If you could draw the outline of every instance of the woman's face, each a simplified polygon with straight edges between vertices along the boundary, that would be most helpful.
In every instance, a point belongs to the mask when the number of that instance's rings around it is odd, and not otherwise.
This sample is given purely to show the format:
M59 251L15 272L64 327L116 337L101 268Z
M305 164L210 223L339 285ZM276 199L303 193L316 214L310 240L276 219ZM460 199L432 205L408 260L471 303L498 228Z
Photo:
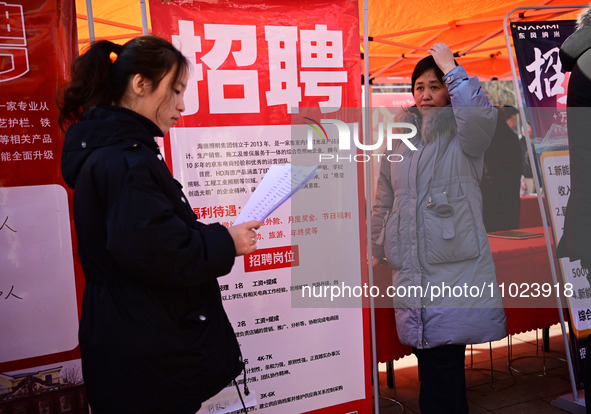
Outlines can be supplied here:
M440 82L433 69L429 69L416 79L413 92L415 102L421 114L424 115L427 110L432 107L444 107L450 103L450 98L447 87L446 85Z
M156 89L152 90L148 81L148 87L146 92L139 101L137 107L132 109L149 119L153 122L165 133L176 124L185 108L184 101L184 94L187 85L188 73L183 73L176 82L174 81L175 69L174 67L161 81Z

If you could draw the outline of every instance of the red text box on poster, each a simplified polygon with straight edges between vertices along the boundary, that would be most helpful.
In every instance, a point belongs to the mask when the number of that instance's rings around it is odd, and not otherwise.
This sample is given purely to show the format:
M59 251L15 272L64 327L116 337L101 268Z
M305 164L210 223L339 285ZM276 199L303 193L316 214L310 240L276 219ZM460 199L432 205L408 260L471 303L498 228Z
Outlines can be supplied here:
M244 264L245 272L251 272L276 269L299 266L299 250L297 245L292 246L285 246L263 249L259 249L254 253L244 256Z

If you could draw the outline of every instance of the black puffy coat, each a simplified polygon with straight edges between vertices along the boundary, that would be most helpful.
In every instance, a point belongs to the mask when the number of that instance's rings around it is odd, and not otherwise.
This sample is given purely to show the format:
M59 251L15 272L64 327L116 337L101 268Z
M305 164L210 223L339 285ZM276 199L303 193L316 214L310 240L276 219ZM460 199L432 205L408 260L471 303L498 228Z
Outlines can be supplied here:
M515 229L519 228L520 212L520 192L523 156L518 136L514 133L503 118L499 116L495 132L487 149L484 156L484 169L480 187L482 193L483 221L487 232Z
M560 57L564 68L568 71L572 71L569 81L567 97L567 121L569 145L571 189L566 211L564 227L564 232L557 249L557 257L568 257L572 260L582 259L581 263L584 267L591 268L591 107L591 26L578 28L563 44L560 51ZM591 273L588 277L591 284Z
M230 272L236 255L233 241L227 229L218 224L206 225L198 222L178 183L171 175L160 154L154 137L163 135L156 125L141 115L120 107L100 107L86 113L82 121L72 125L66 133L62 161L62 173L67 184L74 189L74 218L78 239L79 255L86 279L79 333L83 372L89 401L95 413L194 413L203 401L217 393L236 377L243 368L239 347L234 333L223 308L217 278Z

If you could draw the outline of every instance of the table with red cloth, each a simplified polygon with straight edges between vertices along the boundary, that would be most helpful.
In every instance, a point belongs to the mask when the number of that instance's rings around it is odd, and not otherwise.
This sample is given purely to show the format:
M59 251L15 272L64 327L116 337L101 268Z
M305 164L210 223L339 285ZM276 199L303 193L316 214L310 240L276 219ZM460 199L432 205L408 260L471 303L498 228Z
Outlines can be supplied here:
M520 228L538 227L543 225L537 195L526 194L521 196L520 209L520 220L519 224Z
M505 239L489 237L489 241L496 270L498 284L504 283L504 304L507 317L507 334L511 335L549 326L559 322L559 317L547 249L542 227L519 229L521 231L541 233L542 237L520 240ZM397 336L393 308L375 308L375 314L377 361L382 362L393 361L411 353L411 348L400 343ZM380 285L391 279L391 271L388 265L374 266L374 283ZM531 289L532 283L550 284L552 288L552 294L546 298L531 298L536 293ZM531 297L509 297L517 295L528 295Z

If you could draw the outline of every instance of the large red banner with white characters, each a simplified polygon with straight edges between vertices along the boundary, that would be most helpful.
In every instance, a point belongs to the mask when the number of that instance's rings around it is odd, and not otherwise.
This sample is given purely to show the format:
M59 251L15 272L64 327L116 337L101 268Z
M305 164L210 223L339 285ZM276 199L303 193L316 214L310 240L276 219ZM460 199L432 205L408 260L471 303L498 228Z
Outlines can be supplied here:
M361 102L361 85L358 23L358 12L353 1L320 1L296 3L292 1L225 1L212 2L160 1L150 1L153 33L166 37L182 50L193 62L188 88L185 95L186 110L183 116L185 125L199 126L289 124L291 114L302 108L321 107L327 108L358 107Z
M66 79L69 67L78 50L75 27L74 0L29 0L24 2L8 0L0 3L0 137L0 270L0 329L3 338L0 345L0 412L26 412L33 407L39 410L60 408L75 413L89 411L84 400L77 339L79 310L84 282L80 265L74 254L75 243L69 202L72 194L63 181L60 168L63 135L57 123L58 111L55 94Z
M321 165L316 154L302 149L312 127L318 127L320 118L340 113L360 113L361 87L358 4L351 0L302 2L284 1L150 1L153 33L171 40L192 62L185 98L186 112L162 143L168 165L182 185L199 220L231 225L272 165L318 165L320 173L261 223L255 253L238 259L231 274L219 279L224 303L247 362L247 380L251 392L245 401L246 406L265 413L340 412L371 412L368 312L360 298L343 306L319 301L313 306L301 298L310 287L359 286L365 281L365 236L360 218L360 166L354 162ZM242 407L233 386L203 405L203 412L216 412L220 406L236 409ZM319 146L328 144L325 134Z

